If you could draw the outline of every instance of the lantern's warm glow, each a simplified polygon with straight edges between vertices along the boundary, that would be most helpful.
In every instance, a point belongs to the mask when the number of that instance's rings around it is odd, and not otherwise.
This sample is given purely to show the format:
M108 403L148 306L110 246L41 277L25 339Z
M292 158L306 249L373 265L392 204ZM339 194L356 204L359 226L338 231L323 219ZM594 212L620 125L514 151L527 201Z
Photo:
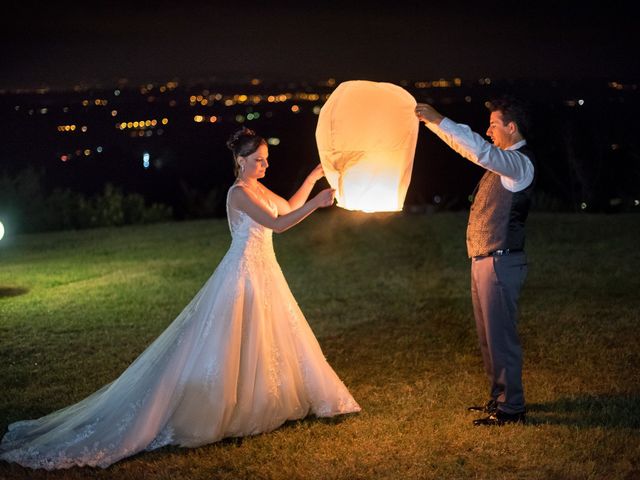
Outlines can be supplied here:
M418 133L418 120L415 114L416 101L407 91L393 84L364 81L350 81L339 84L320 111L316 133L316 138L321 161L328 183L335 189L338 206L347 209L369 212L402 210L404 201L410 180Z

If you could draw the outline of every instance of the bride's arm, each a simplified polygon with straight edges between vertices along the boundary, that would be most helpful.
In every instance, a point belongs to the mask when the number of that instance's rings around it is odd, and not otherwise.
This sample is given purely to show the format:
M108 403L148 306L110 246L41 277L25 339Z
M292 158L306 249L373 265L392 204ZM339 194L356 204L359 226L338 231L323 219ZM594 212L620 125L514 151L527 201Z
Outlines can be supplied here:
M267 189L271 199L277 206L279 214L283 215L302 207L307 200L316 182L325 175L324 174L321 164L318 164L311 173L307 176L305 180L293 196L288 201Z
M231 195L230 201L233 207L246 213L255 221L277 233L283 232L300 222L318 208L327 207L333 204L334 192L332 189L326 189L304 204L299 208L292 210L286 214L278 216L264 207L260 201L244 188L240 187L234 189Z

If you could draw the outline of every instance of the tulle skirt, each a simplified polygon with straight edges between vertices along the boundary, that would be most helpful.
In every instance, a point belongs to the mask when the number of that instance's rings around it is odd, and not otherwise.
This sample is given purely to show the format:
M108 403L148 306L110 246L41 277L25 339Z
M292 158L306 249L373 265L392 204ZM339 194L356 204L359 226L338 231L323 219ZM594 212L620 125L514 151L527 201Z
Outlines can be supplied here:
M323 417L360 411L358 405L326 360L317 341L289 289L271 248L252 252L234 244L211 277L175 320L117 379L78 403L38 419L12 423L0 446L0 459L35 468L55 469L86 465L104 467L143 450L151 450L167 445L195 447L225 438L251 435L273 430L288 420L299 419L311 414Z

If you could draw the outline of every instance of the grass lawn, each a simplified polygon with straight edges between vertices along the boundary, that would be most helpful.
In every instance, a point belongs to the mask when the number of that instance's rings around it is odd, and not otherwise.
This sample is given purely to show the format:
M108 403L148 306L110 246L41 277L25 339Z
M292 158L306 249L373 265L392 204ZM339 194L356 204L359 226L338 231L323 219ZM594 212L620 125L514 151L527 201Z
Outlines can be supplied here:
M476 342L469 293L468 263L464 245L466 213L425 215L357 214L336 210L318 213L299 226L275 238L276 251L286 277L332 365L364 409L360 414L331 420L308 419L289 423L272 433L221 442L193 450L170 447L124 460L107 469L76 469L47 473L0 462L0 478L209 479L455 478L526 479L640 478L640 215L609 216L532 214L528 226L529 275L521 299L520 333L525 355L524 379L530 419L528 426L473 427L465 406L487 400L487 387ZM114 378L173 320L217 266L230 241L225 220L204 221L21 236L3 240L0 251L0 433L13 421L41 416L83 398Z

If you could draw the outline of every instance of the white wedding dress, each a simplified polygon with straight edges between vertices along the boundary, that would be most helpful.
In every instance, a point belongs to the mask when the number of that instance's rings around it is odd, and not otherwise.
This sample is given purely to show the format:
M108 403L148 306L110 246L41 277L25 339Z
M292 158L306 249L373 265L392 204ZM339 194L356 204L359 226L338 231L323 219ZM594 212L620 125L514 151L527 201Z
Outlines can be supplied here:
M0 445L0 459L33 468L56 469L78 466L106 466L138 452L170 445L193 447L214 442L226 437L239 437L271 431L289 420L303 418L309 414L324 417L360 411L360 407L327 362L316 339L291 293L274 254L271 230L252 220L247 214L229 207L227 195L227 212L232 238L231 246L213 274L187 306L170 325L117 379L78 403L37 419L12 423ZM269 202L268 207L275 212L276 206Z

